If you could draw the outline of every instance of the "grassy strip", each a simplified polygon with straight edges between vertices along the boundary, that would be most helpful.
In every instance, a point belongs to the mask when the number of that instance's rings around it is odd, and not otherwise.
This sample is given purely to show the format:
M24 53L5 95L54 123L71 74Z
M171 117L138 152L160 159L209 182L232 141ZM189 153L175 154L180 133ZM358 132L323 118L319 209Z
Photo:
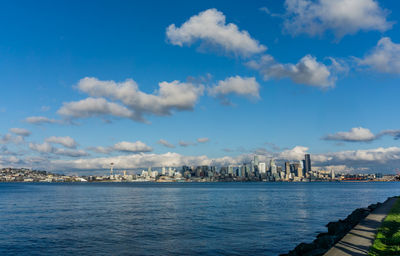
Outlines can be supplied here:
M399 197L391 210L388 215L383 222L382 225L378 231L376 238L374 242L369 251L369 255L373 256L394 255L400 255L400 199Z

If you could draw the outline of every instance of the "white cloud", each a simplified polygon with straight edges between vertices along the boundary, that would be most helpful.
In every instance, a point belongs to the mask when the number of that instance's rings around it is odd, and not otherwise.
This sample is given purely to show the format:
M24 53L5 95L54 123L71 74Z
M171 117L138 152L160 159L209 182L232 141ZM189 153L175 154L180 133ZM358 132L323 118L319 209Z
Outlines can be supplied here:
M271 11L265 6L261 7L260 6L259 10L265 13L270 15L271 13Z
M371 141L376 139L376 137L369 129L361 127L354 127L356 128L351 128L351 130L347 132L339 132L332 134L327 135L322 139L329 140L343 141L354 142L360 142Z
M51 164L52 168L68 170L69 169L93 170L98 169L108 169L110 162L113 162L117 168L128 169L152 167L170 166L174 166L178 167L184 165L215 165L217 166L242 163L249 156L239 156L235 158L231 157L209 158L205 155L197 156L186 156L176 153L169 152L164 154L140 154L124 155L112 157L95 158L87 159L65 160L53 160Z
M209 9L193 16L179 27L172 24L167 28L166 33L167 37L172 44L180 46L186 45L190 45L196 41L201 40L208 45L220 47L227 52L232 52L235 54L243 56L248 56L266 51L266 47L261 44L250 36L248 32L243 30L241 32L236 25L232 23L226 24L225 14L215 9Z
M108 154L112 152L114 150L110 147L97 146L95 147L90 147L87 149L97 153Z
M160 139L157 143L166 147L171 148L175 148L175 146L167 141L168 140Z
M378 133L376 137L380 137L386 135L393 136L395 140L396 140L400 139L400 130L395 130L391 129L393 130L384 130L379 133Z
M209 142L209 138L203 137L205 138L199 138L198 137L197 142L202 143L204 143Z
M104 147L102 146L90 147L87 149L97 153L108 154L118 151L121 152L140 153L147 152L151 152L153 149L151 147L140 141L132 142L122 141L117 143L112 146Z
M53 159L48 157L12 155L12 158L4 155L0 157L0 166L28 166L34 168L53 170L69 170L74 169L85 170L108 169L110 162L113 162L118 168L125 169L145 168L151 166L156 167L167 166L198 165L205 165L226 166L230 164L239 164L248 163L254 155L248 153L235 156L225 156L214 158L210 158L204 155L196 156L187 156L176 153L169 152L164 154L142 153L134 152L134 154L126 154L114 156L92 158L64 159ZM390 147L386 148L380 147L379 148L350 150L315 154L310 153L313 166L324 169L330 169L335 168L336 171L380 171L378 172L393 171L400 163L400 147ZM307 147L301 146L297 146L290 149L279 152L257 151L260 161L267 161L272 158L278 160L278 163L284 161L298 161L304 159L304 154L309 153ZM72 157L79 157L88 155L84 150L71 150L63 148L59 149L55 148L49 143L46 142L42 144L29 143L29 147L33 150L46 154L50 153L53 154Z
M369 129L361 127L354 127L356 128L351 128L351 130L347 132L338 132L333 134L329 134L323 137L322 139L327 140L342 141L353 142L367 142L371 141L376 140L384 136L391 136L396 140L400 139L400 130L393 130L387 129L389 130L384 130L376 134L373 134Z
M58 111L59 114L67 117L82 118L86 118L94 116L109 115L118 117L131 118L135 120L134 113L125 107L118 104L112 102L108 102L105 98L92 98L91 97L75 102L62 103L64 104Z
M193 142L183 141L179 141L179 145L183 147L186 147L191 146L196 144Z
M59 120L52 119L42 116L32 116L27 118L26 117L25 121L32 124L36 124L38 125L46 123L59 123Z
M62 145L69 148L76 148L77 144L77 142L72 138L68 136L64 137L60 137L52 136L45 139L45 142L53 143Z
M332 161L338 162L345 163L349 161L358 162L367 162L374 163L372 162L386 163L390 161L400 161L400 147L390 147L386 148L380 147L375 149L357 150L351 150L332 153L326 154L332 156Z
M50 142L45 142L41 144L35 143L29 143L29 148L40 153L54 154L57 155L72 157L81 157L90 155L86 152L82 150L60 148L57 148L53 147Z
M225 166L231 164L238 164L247 163L252 159L253 154L244 154L233 157L226 156L217 158L210 158L204 155L198 156L186 156L169 152L164 154L141 154L125 155L101 158L82 159L72 160L56 160L52 161L54 168L68 169L72 168L79 169L104 169L108 168L110 162L114 162L118 168L128 169L143 168L150 166L156 167L165 166L200 165L208 165ZM396 147L390 147L388 148L381 148L362 150L352 150L328 153L320 154L311 154L311 158L314 166L318 166L319 168L337 166L342 166L340 170L344 170L343 166L347 166L349 170L354 170L362 168L369 169L380 170L384 167L389 168L392 166L397 166L400 161L400 148ZM278 160L283 160L296 161L304 159L304 154L308 152L308 147L299 146L294 147L294 148L270 155L260 155L260 160L266 161L272 157Z
M313 169L318 170L326 170L331 171L333 170L335 174L342 173L362 173L369 169L361 167L357 168L341 164L343 165L335 165L317 166L313 166Z
M275 13L271 12L271 11L268 7L264 6L262 7L260 7L259 10L260 11L265 13L272 17L283 17L284 15L277 13Z
M140 91L135 81L129 79L123 82L119 83L112 81L102 81L95 78L86 77L80 80L77 86L78 89L90 95L92 97L76 102L64 103L64 106L57 112L62 115L72 117L87 117L103 115L109 115L128 118L138 121L145 122L143 115L150 114L161 116L171 115L173 110L182 111L193 109L198 99L203 93L203 86L197 86L193 84L176 81L159 83L159 89L153 94L148 94ZM104 98L121 102L123 105L108 101Z
M355 150L350 150L317 154L311 154L312 163L321 167L335 165L344 165L354 170L362 168L367 169L379 170L391 168L393 170L400 162L400 147L390 147L386 148L380 147L375 149ZM309 148L301 146L297 146L291 149L283 151L274 155L277 159L290 160L302 160L307 152Z
M378 41L377 46L367 55L362 59L358 59L358 64L362 66L367 66L379 72L383 73L400 74L400 44L393 43L389 37L384 37Z
M83 150L70 149L62 148L55 148L54 152L52 153L59 155L71 157L81 157L90 155L85 151Z
M54 150L53 146L49 143L45 142L41 144L35 143L29 143L29 148L35 151L42 153L52 153Z
M134 153L149 152L153 150L153 149L142 142L141 141L131 142L122 141L115 144L113 147L114 150L124 152L136 152Z
M25 137L30 135L32 133L29 130L21 128L11 128L10 131L11 132L17 135Z
M247 63L248 66L260 72L265 80L273 78L279 79L284 78L289 78L295 83L313 86L323 88L333 87L337 78L334 71L342 71L341 67L339 63L335 61L333 65L329 66L317 61L315 57L308 55L304 56L297 64L283 64L276 62L272 56L268 55L264 55L258 60L252 60Z
M259 90L260 86L254 77L245 77L235 76L233 77L229 77L224 80L219 81L217 85L208 89L209 95L216 97L224 97L230 94L234 94L252 99L258 99L260 98L259 94Z
M354 34L361 30L366 31L374 30L383 32L391 28L393 23L385 20L389 12L381 8L376 0L318 0L314 1L306 0L285 0L286 16L284 23L284 27L286 31L294 35L301 34L307 34L311 36L320 35L328 30L333 32L337 38L341 38L346 35Z
M277 157L281 159L290 160L300 160L304 159L304 156L307 152L309 148L307 147L299 146L295 146L295 147L291 149L285 150L277 154Z
M16 144L20 144L24 142L24 137L20 135L18 135L16 136L8 133L1 137L0 138L0 144L7 144L11 143Z

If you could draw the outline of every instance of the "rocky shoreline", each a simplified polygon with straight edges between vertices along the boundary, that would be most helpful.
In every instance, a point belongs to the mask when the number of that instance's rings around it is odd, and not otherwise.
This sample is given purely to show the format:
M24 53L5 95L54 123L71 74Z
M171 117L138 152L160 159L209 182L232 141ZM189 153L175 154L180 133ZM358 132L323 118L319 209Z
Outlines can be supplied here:
M367 208L359 208L355 210L343 220L339 220L335 222L329 222L326 226L329 232L319 233L314 241L310 243L301 243L288 253L286 254L280 254L280 256L320 256L324 254L335 244L339 241L354 227L362 220L372 211L381 205L382 203L370 204Z

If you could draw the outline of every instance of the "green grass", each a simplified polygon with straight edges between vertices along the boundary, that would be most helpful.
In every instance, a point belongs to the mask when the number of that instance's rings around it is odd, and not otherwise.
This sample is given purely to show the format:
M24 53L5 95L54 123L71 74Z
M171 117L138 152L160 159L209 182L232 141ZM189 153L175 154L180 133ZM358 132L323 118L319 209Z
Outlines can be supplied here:
M378 231L376 238L374 242L369 251L369 255L373 256L394 255L400 256L400 197L396 202L391 210L388 215L383 222L382 225Z

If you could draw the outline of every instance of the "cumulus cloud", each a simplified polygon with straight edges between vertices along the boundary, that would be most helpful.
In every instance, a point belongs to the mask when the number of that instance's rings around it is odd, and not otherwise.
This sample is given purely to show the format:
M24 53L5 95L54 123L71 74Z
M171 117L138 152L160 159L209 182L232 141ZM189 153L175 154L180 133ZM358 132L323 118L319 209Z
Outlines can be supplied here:
M384 37L378 41L377 46L368 54L362 59L358 59L358 64L361 66L366 66L381 73L400 74L400 44L393 43L389 37Z
M8 143L16 144L20 144L24 142L24 136L18 135L14 135L9 133L7 134L6 134L1 137L0 138L0 144L10 144Z
M160 139L157 143L166 147L171 148L175 148L175 145L174 145L170 143L166 140L162 139Z
M88 156L89 154L83 150L70 149L60 148L53 147L50 142L45 142L40 144L38 143L29 143L29 148L40 153L54 154L57 155L72 157L79 157Z
M140 91L136 82L131 79L119 83L114 81L102 81L95 78L86 77L80 80L76 87L81 91L86 93L92 97L76 102L64 103L63 107L59 109L58 113L67 117L79 117L81 118L94 116L109 115L118 117L129 118L136 121L145 122L143 115L150 114L161 116L171 115L173 110L182 111L192 110L198 99L203 93L203 86L197 86L191 83L185 83L177 81L159 83L159 89L153 94L148 94ZM119 101L122 105L106 100L105 98L114 101Z
M214 158L210 158L205 155L195 156L187 156L171 152L160 154L134 152L134 154L126 154L113 156L89 158L85 157L79 158L88 154L83 151L66 149L64 148L58 149L53 147L50 143L45 142L42 144L29 143L30 148L41 153L45 154L49 153L78 158L73 160L69 159L53 159L48 157L19 155L20 156L12 155L12 158L4 155L0 157L0 166L29 166L33 168L61 170L69 170L73 169L82 170L89 170L108 169L110 162L113 162L118 168L125 169L145 168L150 166L157 167L164 166L201 165L226 166L231 164L236 165L250 162L254 155L254 153L259 154L260 161L268 162L271 158L275 159L279 162L288 161L296 161L303 160L306 153L311 153L312 166L324 169L332 169L344 171L377 171L381 172L384 170L391 171L398 167L400 163L400 148L396 147L364 149L351 150L313 154L309 151L308 147L298 146L279 152L271 152L263 150L259 150L255 152L242 154L235 156L225 156Z
M151 152L153 149L151 147L140 141L132 142L122 141L117 143L112 146L104 147L102 146L90 147L87 149L97 153L105 154L109 154L113 152L117 152L132 153L136 153Z
M316 154L311 154L311 158L314 165L322 167L339 165L343 165L355 170L360 170L360 168L368 170L373 170L392 169L400 163L400 147L390 147L386 148L380 147L379 148L369 149L345 150L347 151L332 152ZM308 147L296 146L297 147L274 154L274 158L285 160L300 160L304 159L304 154L308 152Z
M351 150L332 153L328 153L327 155L331 156L331 161L342 163L356 162L360 163L365 162L372 162L386 163L390 161L400 161L400 147L390 147L386 148L380 147L375 149L357 150Z
M30 135L32 133L29 130L21 128L11 128L10 131L11 132L17 135L25 137Z
M231 164L239 164L248 163L252 158L253 154L244 154L232 157L225 156L217 158L210 158L204 155L198 156L186 156L176 153L169 152L164 154L159 154L145 153L98 158L69 160L53 160L52 164L54 168L67 169L86 169L91 170L108 168L111 161L119 168L127 169L144 168L151 166L174 166L178 167L184 165L206 165L225 166ZM319 154L311 154L313 165L322 168L333 168L333 166L338 166L337 170L343 170L378 169L382 170L382 166L388 167L397 166L400 161L400 148L396 147L390 147L388 148L381 148L361 150L352 150ZM276 153L259 156L260 161L268 161L271 157L277 160L296 161L304 159L304 154L308 152L308 147L297 146L291 149Z
M76 148L77 144L77 142L72 138L68 136L62 137L61 137L52 136L45 139L45 142L57 144L63 145L65 147L72 148Z
M329 66L317 61L315 57L308 55L304 56L297 64L283 64L279 63L270 55L263 55L260 59L249 61L246 65L258 71L263 75L264 80L268 80L272 78L278 79L285 78L290 78L294 83L324 88L334 87L337 78L336 73L343 69L337 61L332 61L333 65Z
M136 153L145 152L149 152L153 150L152 148L148 146L144 143L140 141L132 142L123 141L115 144L113 147L114 150L122 152L132 152Z
M199 143L204 143L209 142L209 138L205 137L201 138L198 138L197 141Z
M258 99L260 98L259 94L259 90L260 86L254 77L248 77L232 76L234 77L229 77L224 80L219 81L218 84L208 89L208 92L211 96L224 98L226 95L233 94L240 96L246 97L250 99Z
M241 32L235 24L231 23L226 24L226 19L223 13L215 9L209 9L193 16L179 27L172 23L166 30L167 37L171 44L181 46L186 45L190 45L197 41L201 41L207 45L216 46L227 52L231 52L237 55L248 56L266 51L266 47L250 36L248 32L243 30Z
M48 123L57 123L61 122L59 120L51 119L47 117L41 116L32 116L25 119L25 121L29 123L38 125Z
M210 165L221 166L231 164L238 164L248 160L249 156L228 157L214 158L210 158L204 155L198 156L186 156L176 153L169 152L164 154L142 154L124 155L112 157L95 158L87 159L65 160L53 160L51 164L53 168L64 169L66 170L71 169L92 170L109 168L109 163L112 162L119 168L127 169L144 168L151 166L155 167L166 166L174 166L178 167L184 165Z
M400 139L400 130L384 130L376 134L373 134L369 129L361 127L355 127L350 129L350 131L342 132L338 132L333 134L329 134L323 137L322 139L327 140L339 141L352 142L368 142L379 139L380 138L384 136L390 136L394 137L395 140Z
M329 134L322 138L325 140L346 141L350 142L371 141L376 139L376 137L369 129L361 127L354 127L356 128L351 128L351 130L346 132L338 132L333 134Z
M49 143L46 142L41 144L37 143L29 143L29 148L35 151L42 153L52 153L54 149L52 145Z
M320 35L328 30L333 32L338 39L346 35L351 35L361 31L371 31L373 30L383 32L391 28L393 23L386 20L389 11L382 9L376 0L318 0L314 1L308 0L286 0L285 3L286 12L284 24L284 30L294 35L303 34L307 34L311 36Z
M276 156L281 159L288 160L300 160L304 159L304 156L307 152L309 148L308 147L300 146L295 146L294 148L285 150L281 152L279 152Z
M89 98L75 102L64 103L62 107L58 111L59 114L66 117L81 118L86 118L94 116L110 115L112 116L130 118L135 119L134 113L127 108L118 104L112 102L108 102L105 98L93 98L89 97Z

